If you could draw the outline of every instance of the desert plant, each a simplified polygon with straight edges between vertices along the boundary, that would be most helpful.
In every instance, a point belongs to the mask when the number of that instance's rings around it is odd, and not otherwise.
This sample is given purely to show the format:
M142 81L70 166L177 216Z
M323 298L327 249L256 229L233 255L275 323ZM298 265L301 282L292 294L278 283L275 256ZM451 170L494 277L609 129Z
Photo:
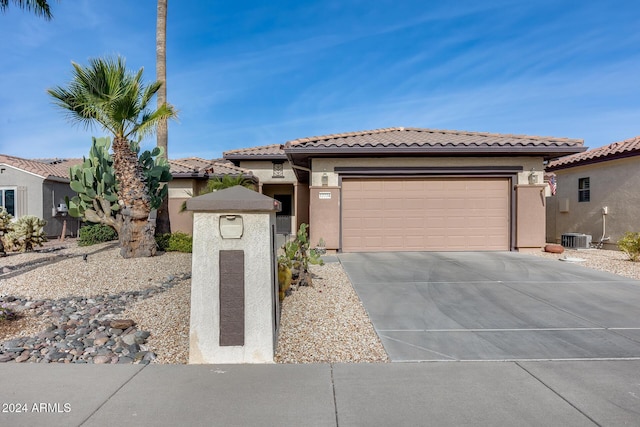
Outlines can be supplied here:
M323 261L315 250L310 250L307 230L309 224L301 224L294 240L285 243L283 247L284 254L279 257L279 262L297 270L298 274L297 285L302 286L312 286L312 278L309 269L309 264L315 264L322 265Z
M313 250L316 255L322 255L326 253L326 243L323 238L320 238L314 250Z
M279 300L282 301L284 300L286 293L290 288L292 281L292 273L291 268L288 264L286 260L280 262L279 258L278 267L278 273L279 295Z
M626 254L627 254L631 261L635 262L640 260L640 232L627 232L618 242L618 248Z
M12 309L8 307L3 304L3 305L0 306L0 321L10 320L14 320L17 316L17 315Z
M120 235L124 219L117 194L119 185L115 177L115 170L113 166L113 158L109 152L109 148L111 143L109 138L93 138L92 145L88 156L83 159L83 163L70 168L71 187L78 195L66 200L69 207L69 214L74 217L78 217L88 222L103 224L113 229ZM162 157L162 150L156 147L151 151L145 151L140 155L138 160L144 174L150 201L151 208L156 209L167 195L168 187L162 184L172 180L167 161ZM131 146L135 154L139 153L139 144L135 143Z
M192 236L185 233L179 232L175 232L173 233L168 233L156 235L156 241L159 250L168 252L172 251L179 252L192 253Z
M120 210L117 193L118 187L115 177L115 171L113 167L113 160L108 151L111 143L109 138L92 138L92 143L88 157L83 158L83 163L70 168L70 186L78 195L66 200L70 216L80 218L88 222L107 225L119 232L122 220L118 214Z
M166 250L168 246L170 237L171 237L171 233L163 233L161 234L157 234L155 235L156 245L157 243L158 250L162 251L166 251Z
M147 188L149 193L151 206L152 209L157 209L161 206L162 202L168 195L168 186L164 184L174 179L170 172L170 166L164 154L163 148L159 147L155 147L151 152L147 150L139 155L139 162L142 167L146 180ZM139 147L136 151L139 152Z
M150 217L152 208L147 179L131 142L153 133L159 121L175 117L177 113L173 107L165 103L153 111L150 107L150 102L163 83L157 82L145 85L142 78L143 70L133 73L126 69L125 61L122 57L92 59L86 68L73 63L74 72L72 80L67 87L56 87L47 91L56 100L57 105L67 111L71 119L86 126L99 125L113 136L113 166L118 187L118 200L122 222L118 231L122 258L154 256L156 250L155 235L155 223Z
M47 241L43 228L46 224L46 221L31 215L27 215L19 218L13 226L13 230L9 232L7 237L13 248L21 252L32 251L35 246L42 246L43 242Z
M117 233L112 227L102 224L94 224L90 225L87 225L80 228L78 236L78 246L88 246L115 240L118 238Z
M4 256L6 254L3 240L5 235L7 235L12 229L12 215L8 213L4 207L0 207L0 256Z

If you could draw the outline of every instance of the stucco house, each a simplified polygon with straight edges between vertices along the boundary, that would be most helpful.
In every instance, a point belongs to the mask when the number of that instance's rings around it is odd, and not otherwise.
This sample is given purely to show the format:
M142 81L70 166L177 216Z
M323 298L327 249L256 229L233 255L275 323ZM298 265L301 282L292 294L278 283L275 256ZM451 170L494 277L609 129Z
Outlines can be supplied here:
M280 201L281 211L276 213L276 233L286 235L295 234L300 224L309 222L309 185L305 182L299 182L281 143L223 152L224 159L245 170L250 170L259 181L259 192Z
M561 242L561 235L567 233L580 233L592 236L592 243L598 243L602 237L610 238L603 243L605 248L616 249L617 241L628 231L640 232L640 190L640 136L591 150L550 161L546 168L547 173L555 174L556 194L548 199L547 220L547 240L551 242Z
M521 250L541 247L545 242L545 191L547 186L543 181L544 161L584 151L583 140L575 139L397 127L297 139L282 145L272 145L224 152L224 158L243 168L251 171L259 178L261 191L280 200L288 194L291 201L291 225L309 222L312 245L324 238L327 249L336 251Z
M0 205L6 208L8 212L16 218L26 215L32 215L43 219L47 221L44 231L48 237L59 237L62 231L63 224L66 220L66 235L71 236L77 236L79 222L76 218L69 217L60 205L65 203L65 197L71 197L75 195L69 185L69 168L74 165L82 163L83 159L48 159L34 160L5 155L0 155Z
M168 183L169 211L172 231L191 234L193 226L193 215L189 212L180 212L182 204L192 196L197 196L204 187L209 179L226 175L241 176L257 183L257 179L251 171L239 168L222 159L207 160L196 157L191 157L173 160L169 160L170 170L174 179Z

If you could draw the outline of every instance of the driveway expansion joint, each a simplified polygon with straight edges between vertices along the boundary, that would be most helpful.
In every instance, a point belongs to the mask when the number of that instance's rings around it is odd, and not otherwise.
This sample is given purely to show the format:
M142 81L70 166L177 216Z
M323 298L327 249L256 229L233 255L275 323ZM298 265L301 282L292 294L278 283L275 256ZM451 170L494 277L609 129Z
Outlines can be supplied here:
M589 420L595 425L601 427L601 424L599 423L566 398L561 394L555 390L541 379L528 370L518 362L515 362L515 366L516 365L537 381L569 405Z

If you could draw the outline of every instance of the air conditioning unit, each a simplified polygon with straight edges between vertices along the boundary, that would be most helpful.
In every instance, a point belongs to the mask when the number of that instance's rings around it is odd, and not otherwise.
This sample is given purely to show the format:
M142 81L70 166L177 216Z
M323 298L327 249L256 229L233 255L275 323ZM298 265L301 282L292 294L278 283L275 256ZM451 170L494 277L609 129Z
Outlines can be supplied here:
M561 245L566 248L577 249L588 249L591 245L592 237L593 236L579 233L564 233L561 237Z

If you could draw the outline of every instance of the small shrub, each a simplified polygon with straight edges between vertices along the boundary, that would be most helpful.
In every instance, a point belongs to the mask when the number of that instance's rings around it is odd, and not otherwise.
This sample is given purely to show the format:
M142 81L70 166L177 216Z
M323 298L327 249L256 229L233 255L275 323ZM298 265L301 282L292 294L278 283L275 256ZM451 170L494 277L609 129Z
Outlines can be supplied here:
M169 245L169 240L172 234L168 233L163 233L165 234L161 234L155 235L155 239L158 246L158 250L163 251L167 251L167 249Z
M12 311L9 307L3 305L1 306L0 307L0 321L11 320L13 320L17 318L17 317L16 313Z
M185 233L180 232L176 232L170 234L168 233L155 236L158 247L159 250L168 252L172 251L188 253L192 253L192 236Z
M640 260L640 232L626 232L622 239L618 240L618 248L626 254L628 255L631 261L635 262Z
M80 228L79 233L78 246L88 246L100 243L116 240L118 239L117 233L113 228L103 224L96 224L92 225L87 225Z

